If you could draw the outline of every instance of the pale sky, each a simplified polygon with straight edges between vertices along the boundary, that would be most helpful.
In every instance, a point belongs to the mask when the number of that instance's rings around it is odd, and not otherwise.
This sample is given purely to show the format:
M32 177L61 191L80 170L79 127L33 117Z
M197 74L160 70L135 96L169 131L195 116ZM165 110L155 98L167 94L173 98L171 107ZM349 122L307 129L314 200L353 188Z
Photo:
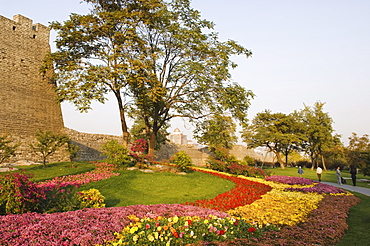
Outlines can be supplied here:
M316 101L326 102L324 109L333 119L335 132L342 135L342 140L345 144L353 131L359 135L369 134L370 122L370 0L200 0L192 0L192 6L200 11L203 18L214 22L221 41L232 39L254 52L252 58L237 57L233 60L240 66L232 71L233 80L255 93L256 97L252 102L249 112L249 119L253 119L256 113L269 109L273 112L289 113L302 109L304 105L313 106ZM21 14L39 23L46 25L53 20L65 21L72 12L82 14L87 13L87 7L78 0L0 0L0 15L12 19L12 15ZM62 103L62 108L65 126L82 132L121 135L120 123L116 103L113 99L105 104L94 104L93 110L86 114L82 114L74 110L73 106L67 103ZM173 125L170 131L177 127L191 138L191 128L178 120ZM56 36L52 32L51 44Z

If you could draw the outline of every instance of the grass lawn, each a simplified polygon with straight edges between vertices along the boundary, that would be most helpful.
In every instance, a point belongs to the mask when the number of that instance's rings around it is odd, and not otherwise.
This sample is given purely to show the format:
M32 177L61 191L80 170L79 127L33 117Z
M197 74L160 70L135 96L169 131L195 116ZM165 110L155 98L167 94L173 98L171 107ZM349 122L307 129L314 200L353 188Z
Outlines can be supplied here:
M132 171L120 171L121 175L82 186L79 190L84 190L92 188L98 189L106 198L105 202L107 207L114 207L141 204L147 205L164 203L168 204L189 202L201 199L210 199L233 188L235 186L233 182L210 175L198 172L192 172L185 175L181 175L170 173L146 173L136 170Z
M27 173L34 174L31 180L37 182L42 181L56 177L60 176L73 175L90 171L96 168L93 163L86 161L81 162L74 162L73 168L70 162L52 163L48 163L45 168L43 165L33 165L17 166L16 168L23 171Z
M358 205L354 206L350 209L349 217L347 218L347 222L349 229L340 242L337 246L349 246L347 245L356 246L366 246L370 244L370 206L369 208L370 201L370 197L362 194L353 192L353 194L361 199L361 201Z

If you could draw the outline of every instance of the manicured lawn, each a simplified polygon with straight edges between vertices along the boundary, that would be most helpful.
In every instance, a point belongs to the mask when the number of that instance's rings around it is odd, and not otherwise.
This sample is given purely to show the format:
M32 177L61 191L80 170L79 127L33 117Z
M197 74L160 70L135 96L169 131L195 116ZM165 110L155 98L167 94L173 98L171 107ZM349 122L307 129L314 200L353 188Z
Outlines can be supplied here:
M349 218L348 216L347 222L349 229L340 242L337 246L349 246L347 245L356 246L365 246L369 245L370 239L370 197L362 194L353 192L353 194L361 199L361 201L358 205L354 206L350 209Z
M120 171L121 175L82 186L80 189L84 189L97 188L106 198L106 206L111 207L124 206L140 204L146 205L164 203L168 204L179 203L183 203L193 201L200 199L209 199L229 190L235 186L233 182L210 175L198 172L193 172L183 175L168 173L146 173L136 170L132 171Z
M87 172L95 169L95 165L93 163L86 161L81 162L75 162L73 168L70 162L52 163L48 163L46 167L43 167L43 165L35 165L17 166L16 168L25 172L33 175L31 180L36 182L54 178L54 177L70 175L75 175L81 173Z

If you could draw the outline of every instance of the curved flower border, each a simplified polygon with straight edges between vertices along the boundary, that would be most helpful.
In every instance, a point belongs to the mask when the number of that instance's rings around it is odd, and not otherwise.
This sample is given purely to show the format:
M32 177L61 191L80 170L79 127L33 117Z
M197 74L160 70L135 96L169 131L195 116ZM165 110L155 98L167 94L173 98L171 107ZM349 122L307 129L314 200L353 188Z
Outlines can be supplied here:
M232 208L226 213L207 208L176 204L140 205L116 208L86 209L62 213L46 214L29 213L20 215L12 215L0 216L0 223L2 227L0 234L0 244L5 245L89 245L102 244L113 239L113 233L121 231L125 226L129 225L129 216L134 215L140 218L154 218L158 216L170 217L175 216L194 216L205 217L211 215L223 218L233 215L251 221L261 227L268 224L278 224L282 229L278 232L268 232L258 239L247 239L235 240L231 245L267 245L271 243L281 242L285 244L301 242L312 242L323 245L332 245L339 240L347 228L346 219L349 208L359 202L358 198L354 197L351 193L338 190L318 184L303 185L299 183L291 185L255 178L250 178L242 176L234 177L228 174L201 168L195 168L199 171L207 172L224 178L229 177L235 179L259 183L273 188L268 192L250 204L240 206L236 208ZM317 231L317 235L311 240L306 234L312 237L312 233L305 233L313 230ZM334 202L340 205L333 215L332 207ZM213 199L215 207L217 202L221 203L222 199ZM287 211L287 207L291 208L297 207L299 209ZM265 213L256 216L261 210ZM88 182L93 182L92 179L87 178ZM235 193L234 196L240 196L240 193ZM278 178L284 181L284 176Z

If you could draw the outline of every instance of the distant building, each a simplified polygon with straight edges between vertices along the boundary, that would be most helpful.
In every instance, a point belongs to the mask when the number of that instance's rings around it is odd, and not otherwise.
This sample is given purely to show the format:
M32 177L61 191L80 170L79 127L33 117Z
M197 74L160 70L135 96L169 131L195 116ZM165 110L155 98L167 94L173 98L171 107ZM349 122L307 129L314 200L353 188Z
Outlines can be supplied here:
M170 134L169 137L170 142L175 144L182 145L186 145L188 144L187 135L181 134L183 133L179 130L181 129L176 128L173 133Z

